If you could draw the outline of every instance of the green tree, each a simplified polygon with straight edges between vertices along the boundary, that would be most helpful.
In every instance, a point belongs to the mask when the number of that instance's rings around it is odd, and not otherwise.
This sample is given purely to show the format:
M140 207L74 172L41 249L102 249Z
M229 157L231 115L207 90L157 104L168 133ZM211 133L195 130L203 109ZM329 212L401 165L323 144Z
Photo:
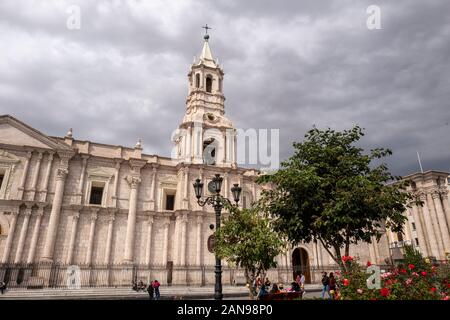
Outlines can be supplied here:
M406 203L414 198L405 191L406 181L400 181L400 177L394 177L388 170L388 166L379 159L392 154L391 150L379 148L371 150L369 154L364 154L363 149L355 145L365 133L358 125L349 130L340 132L329 129L321 130L314 128L307 133L303 142L294 144L295 152L288 160L283 162L277 173L260 176L258 183L269 184L273 187L263 192L260 204L261 208L276 218L275 229L283 232L294 245L301 242L319 241L338 264L345 270L345 265L342 261L342 251L348 257L350 245L360 242L371 242L372 236L379 240L385 227L389 228L394 232L400 232L406 219L404 214Z
M251 300L255 296L251 285L255 279L261 275L264 276L266 271L277 266L276 258L285 248L285 244L279 235L272 226L272 221L268 216L259 213L257 207L253 207L249 209L242 209L233 207L229 207L230 214L219 230L215 243L215 251L221 259L225 259L230 263L242 268L248 285Z

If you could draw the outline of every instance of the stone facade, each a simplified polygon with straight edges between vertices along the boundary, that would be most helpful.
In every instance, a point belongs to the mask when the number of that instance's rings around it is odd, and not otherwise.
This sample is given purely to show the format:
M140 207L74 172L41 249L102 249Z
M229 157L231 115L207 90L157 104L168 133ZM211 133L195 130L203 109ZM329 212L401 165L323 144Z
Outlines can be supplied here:
M206 184L218 172L224 177L222 194L229 198L232 184L237 183L243 188L240 205L248 205L259 196L262 188L255 183L258 170L241 168L236 165L236 138L233 124L225 116L222 86L224 72L213 57L206 38L201 57L191 65L189 75L189 91L186 113L174 138L175 147L171 158L143 154L140 141L132 148L75 140L71 129L64 137L50 137L8 115L0 117L0 258L2 264L30 265L39 263L53 271L55 265L65 267L78 264L89 279L89 285L130 285L131 273L140 279L158 278L162 283L199 285L214 283L214 255L208 247L208 239L214 232L215 217L212 208L201 207L197 204L192 185L197 177ZM430 172L413 175L415 192L426 201L423 208L414 208L407 212L409 222L405 231L405 240L411 240L426 254L443 260L449 249L448 231L450 215L448 195L447 173ZM308 271L308 281L319 281L319 271L335 264L322 245L311 243L291 248L277 258L279 269L269 271L269 277L286 283L292 279L294 269L299 266ZM352 255L381 264L390 256L390 245L400 239L388 231L377 244L362 244L351 247ZM30 272L21 281L39 279L46 285L53 281L64 283L65 277L59 276L52 280L51 272ZM239 282L243 272L224 265L223 283ZM18 275L9 275L12 284Z

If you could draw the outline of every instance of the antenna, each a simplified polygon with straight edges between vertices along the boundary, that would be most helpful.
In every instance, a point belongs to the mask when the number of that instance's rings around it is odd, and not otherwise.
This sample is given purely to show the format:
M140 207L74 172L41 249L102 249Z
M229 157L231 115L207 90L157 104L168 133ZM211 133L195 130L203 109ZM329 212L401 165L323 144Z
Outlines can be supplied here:
M423 174L423 170L421 162L420 156L418 152L419 151L416 151L417 155L420 168L422 174Z

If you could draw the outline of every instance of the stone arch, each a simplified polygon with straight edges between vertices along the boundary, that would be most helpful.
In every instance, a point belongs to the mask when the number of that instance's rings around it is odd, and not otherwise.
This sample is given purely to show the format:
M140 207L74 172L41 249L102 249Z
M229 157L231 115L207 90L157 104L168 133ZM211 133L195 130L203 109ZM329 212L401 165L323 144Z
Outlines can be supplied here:
M211 93L212 91L213 79L212 75L209 75L209 73L206 77L205 82L205 86L206 92Z
M202 149L203 155L203 159L205 159L205 143L209 144L213 143L215 144L211 145L210 149L206 150L208 152L212 151L212 148L215 148L215 165L219 165L223 163L224 157L224 138L222 133L219 129L213 128L208 128L210 129L205 130L203 134L203 144Z
M310 260L311 254L307 248L303 246L298 246L293 250L291 254L292 258L293 277L295 281L297 276L301 273L305 275L305 283L311 283L311 277Z
M200 87L200 75L198 72L195 76L195 87L198 88Z

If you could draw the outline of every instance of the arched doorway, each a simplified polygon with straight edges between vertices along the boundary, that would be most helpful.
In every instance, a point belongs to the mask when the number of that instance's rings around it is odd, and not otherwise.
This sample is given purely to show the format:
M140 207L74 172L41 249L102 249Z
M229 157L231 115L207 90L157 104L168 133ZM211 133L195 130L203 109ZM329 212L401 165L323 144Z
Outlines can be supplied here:
M311 278L308 252L303 248L297 248L293 251L292 255L293 275L294 281L301 272L305 275L305 282L307 283L311 283Z

